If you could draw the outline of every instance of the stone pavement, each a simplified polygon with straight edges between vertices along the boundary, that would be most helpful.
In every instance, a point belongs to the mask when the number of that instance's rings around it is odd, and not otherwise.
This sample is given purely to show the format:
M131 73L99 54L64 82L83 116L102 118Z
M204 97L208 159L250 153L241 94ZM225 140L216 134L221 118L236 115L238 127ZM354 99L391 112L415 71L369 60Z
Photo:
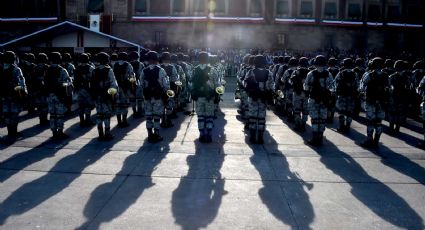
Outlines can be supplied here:
M243 124L238 120L233 95L230 91L223 96L222 113L216 121L213 144L202 144L197 141L198 134L196 117L179 115L174 128L162 131L165 138L164 142L157 144L146 143L145 121L130 118L131 126L125 129L112 129L116 137L112 142L98 142L96 128L79 128L77 117L66 121L67 132L72 138L62 142L50 141L50 130L37 125L37 119L24 115L20 129L24 135L23 139L10 146L0 146L0 229L194 229L424 229L425 207L425 151L413 147L422 138L420 125L411 120L398 139L384 133L380 149L372 152L358 146L364 137L365 128L363 119L353 123L353 129L347 136L337 133L333 124L325 132L326 140L322 148L312 148L303 144L310 132L300 135L291 129L292 125L268 111L266 141L265 145L249 145L243 131ZM3 127L0 132L3 136L7 132Z

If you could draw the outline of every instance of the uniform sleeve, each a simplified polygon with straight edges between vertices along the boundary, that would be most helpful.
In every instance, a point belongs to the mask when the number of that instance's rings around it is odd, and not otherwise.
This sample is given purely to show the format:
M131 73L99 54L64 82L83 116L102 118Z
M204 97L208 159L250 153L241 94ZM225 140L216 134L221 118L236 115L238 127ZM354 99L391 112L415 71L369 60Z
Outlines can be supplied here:
M267 80L266 85L268 91L274 91L275 89L275 83L274 81L272 72L269 71L269 75Z
M365 73L362 78L360 82L359 90L360 92L364 92L366 90L366 86L368 82L370 77L369 78L369 73Z
M113 70L111 69L108 74L109 81L110 87L111 88L119 89L118 88L118 84L115 78Z
M62 83L71 83L72 81L72 79L71 79L67 70L63 68L61 72L61 79Z
M282 76L283 72L282 74L283 70L283 66L280 66L279 69L278 69L275 77L276 77L275 81L277 82L280 81L280 76Z
M326 87L328 90L332 90L334 82L334 79L331 73L329 73L329 75L327 79L326 80Z
M127 74L129 77L130 78L135 76L134 70L132 65L130 64L126 65L128 66L127 70Z
M180 81L180 78L177 72L177 70L173 65L172 68L173 66L172 71L172 76L170 80L174 82L179 81Z
M27 91L25 79L23 75L22 70L18 67L17 67L14 72L15 80L16 78L17 85L21 86L24 90L26 93Z
M425 97L425 75L420 82L419 85L416 90L418 94L422 97Z
M330 91L335 92L336 92L337 82L339 82L341 77L341 73L339 72L336 76L332 83L330 90Z
M159 80L161 85L164 90L168 90L170 89L170 85L169 80L167 74L165 70L161 68L159 72Z
M311 89L311 84L313 79L313 75L312 72L309 72L307 75L306 79L304 83L303 87L305 91L310 91Z

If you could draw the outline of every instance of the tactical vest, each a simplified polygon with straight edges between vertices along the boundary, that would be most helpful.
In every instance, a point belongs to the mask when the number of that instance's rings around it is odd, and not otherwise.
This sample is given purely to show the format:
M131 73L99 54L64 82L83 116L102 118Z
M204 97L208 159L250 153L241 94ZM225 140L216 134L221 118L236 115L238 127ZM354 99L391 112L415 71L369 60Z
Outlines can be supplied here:
M336 94L340 96L354 96L357 91L356 86L356 73L350 70L344 70L340 72L340 78L336 83Z
M284 90L288 90L291 89L292 85L290 83L289 85L289 80L291 76L294 71L293 69L288 69L284 72L286 73L287 72L289 73L289 77L285 79L283 79L281 80L285 80L283 82ZM283 74L282 77L283 78L283 76L286 74Z
M135 74L136 79L138 79L139 81L140 77L140 71L142 64L138 61L134 61L130 62L131 66L132 64L133 70Z
M391 97L397 101L404 101L409 94L408 85L408 79L406 75L403 75L399 73L396 73L391 76L390 75L391 91Z
M119 87L120 87L124 90L130 89L131 85L128 79L127 73L129 63L128 62L124 62L121 66L118 62L114 66L114 74L117 81Z
M47 68L46 72L45 83L46 89L48 94L55 94L57 97L62 98L66 96L66 93L60 79L61 75L61 72L63 68L58 65L56 66L51 66Z
M211 70L210 66L205 67L207 68L201 69L199 66L195 68L193 77L192 82L193 89L192 90L192 97L196 100L200 97L204 97L208 99L210 99L214 96L215 92L215 89L211 89L211 88L207 83L210 79L210 78L209 74Z
M143 70L144 74L144 79L147 83L147 85L144 85L144 88L143 93L145 98L149 100L153 98L157 100L161 99L162 95L163 97L164 90L159 81L159 74L161 69L158 65L153 68L149 68L151 67L146 68Z
M75 73L74 86L76 90L79 89L89 89L90 85L90 80L92 79L89 79L90 71L91 66L87 65L82 65L84 66L78 66L76 69Z
M387 92L386 88L387 86L388 80L386 75L382 73L378 73L377 71L373 71L368 74L370 78L368 82L366 82L366 89L365 91L366 101L371 102L385 102L387 99Z
M33 77L28 83L34 91L40 92L42 93L46 93L45 81L46 73L48 66L47 64L40 64L35 67Z
M15 92L14 89L16 85L16 83L13 76L13 72L16 66L14 65L10 65L9 68L5 69L2 68L1 70L0 81L0 93L1 97L8 98L6 97L11 97L15 96Z
M323 84L321 83L326 84L326 80L329 76L329 72L326 70L320 72L316 70L313 70L312 75L313 73L313 81L310 89L309 96L310 98L315 100L316 103L326 103L328 102L330 97L330 93L328 89L327 90L326 85L321 85Z
M107 92L108 90L111 86L109 80L109 73L112 69L108 66L103 67L105 68L97 68L93 71L93 75L91 80L90 83L90 89L93 95L94 94L98 99L105 100L110 100L111 98Z
M291 79L293 89L296 94L300 94L304 91L303 89L303 85L306 77L309 71L307 68L300 68L291 76L290 80Z
M267 98L268 94L268 90L266 84L268 80L269 75L269 71L265 69L258 69L256 68L252 70L253 76L249 76L246 80L246 90L248 94L248 96L254 100L258 100L259 99L263 100Z

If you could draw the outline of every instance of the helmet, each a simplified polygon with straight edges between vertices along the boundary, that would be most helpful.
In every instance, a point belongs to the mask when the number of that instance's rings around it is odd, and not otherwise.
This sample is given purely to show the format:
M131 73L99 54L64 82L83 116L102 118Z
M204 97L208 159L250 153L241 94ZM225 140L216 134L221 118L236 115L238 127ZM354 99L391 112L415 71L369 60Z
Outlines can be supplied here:
M87 54L83 53L79 56L79 62L82 63L88 63L89 62L89 58Z
M71 57L70 53L64 53L63 56L62 60L64 61L62 62L71 62L72 61L72 57Z
M308 59L305 57L301 57L298 62L299 66L303 67L307 67L309 63L308 64Z
M354 63L352 59L351 58L347 58L343 60L343 64L344 68L349 69L353 68Z
M3 61L4 63L13 64L15 62L16 58L16 56L14 52L12 51L6 51L3 55Z
M60 64L62 59L62 57L60 53L58 52L52 52L50 55L50 61L54 64Z
M262 55L256 55L255 58L255 66L261 68L265 67L267 63L267 62L266 58Z
M198 58L199 58L199 62L202 63L208 63L209 59L209 54L206 52L200 52ZM180 61L180 58L179 59Z
M154 51L149 51L147 54L147 60L150 61L159 61L158 53Z
M169 52L163 52L161 55L161 60L164 61L170 61L171 56Z
M108 64L110 59L110 58L108 54L104 52L101 52L96 55L98 57L96 58L99 63L99 64L104 65Z
M323 55L319 55L315 57L314 61L314 65L317 66L325 66L326 64L326 59Z
M118 54L118 60L127 61L128 59L128 54L125 52L121 52L119 53Z

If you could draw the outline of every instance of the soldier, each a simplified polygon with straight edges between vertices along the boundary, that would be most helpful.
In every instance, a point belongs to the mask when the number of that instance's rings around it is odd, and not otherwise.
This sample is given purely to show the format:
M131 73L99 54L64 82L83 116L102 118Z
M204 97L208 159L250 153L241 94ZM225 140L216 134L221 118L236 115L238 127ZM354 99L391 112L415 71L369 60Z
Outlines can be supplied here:
M158 65L159 59L157 52L153 51L147 52L147 60L149 61L149 65L143 71L141 77L144 96L144 103L146 122L146 126L148 133L148 141L152 143L159 142L163 140L159 133L160 124L160 120L164 110L164 106L162 98L166 92L170 87L167 77L167 72Z
M114 68L115 65L118 61L118 54L116 53L112 53L110 59L110 63L109 63L112 68Z
M408 75L405 72L406 68L406 64L403 60L399 60L395 62L394 67L395 72L389 76L389 105L388 112L390 125L389 127L391 132L395 134L399 133L401 125L405 122L407 115L407 110L410 98L409 97L409 91L411 87L413 88Z
M345 132L349 131L353 116L353 112L355 108L358 89L358 83L359 81L356 73L352 70L354 63L351 58L343 59L343 67L336 77L333 86L333 90L337 98L336 103L336 108L339 114L339 125L338 132Z
M193 73L193 77L192 82L193 86L192 91L192 97L196 104L196 113L198 117L198 127L200 134L199 141L202 142L208 143L212 142L212 131L213 127L214 105L215 89L220 86L219 82L216 80L218 79L217 74L214 70L208 63L209 55L205 52L201 52L198 57L199 59L199 65L194 68Z
M307 67L308 67L308 59L304 57L299 58L298 69L293 72L288 82L292 85L293 91L293 98L292 96L293 102L294 115L295 125L295 130L303 132L305 131L305 127L308 117L308 109L307 105L308 100L308 96L307 92L303 90L303 85L309 71Z
M80 120L80 126L90 126L94 125L90 117L91 115L91 111L94 106L94 101L90 93L91 89L90 88L90 83L92 79L92 76L94 68L89 63L89 58L87 54L84 53L79 56L79 64L75 71L74 86L75 94L77 95L78 109L79 116Z
M18 124L18 119L19 113L21 109L23 97L24 97L27 91L24 77L23 77L21 69L15 64L16 60L16 56L14 52L10 51L6 51L3 56L3 64L1 69L0 80L0 98L2 105L2 111L7 129L7 141L13 141L20 136L17 130Z
M178 58L179 57L175 54L171 54L170 59L171 65L173 65L176 69L178 76L182 85L178 87L179 94L178 92L176 102L176 107L178 111L183 111L183 105L187 104L186 99L185 91L189 91L190 85L187 80L186 77L185 73L183 69L180 65L177 64Z
M297 59L293 58L291 58L288 63L288 69L285 71L280 80L282 87L283 85L284 101L284 112L287 116L288 117L288 121L292 122L294 120L293 111L293 106L292 102L293 98L292 99L293 94L293 90L292 86L289 82L289 80L293 72L297 69L298 61Z
M164 69L167 75L168 80L170 85L170 90L174 91L174 96L169 95L165 94L163 100L164 100L165 110L163 114L163 118L161 123L161 127L165 128L169 128L174 126L172 123L171 118L173 117L177 117L175 109L176 109L176 102L175 98L179 98L178 89L178 82L180 82L179 76L176 69L174 65L170 64L170 62L171 56L169 52L164 52L161 56L162 64L159 66Z
M246 92L244 87L244 83L245 77L249 69L253 67L254 61L254 57L251 57L251 55L246 55L243 59L243 63L238 73L237 74L237 79L239 87L240 97L240 110L238 110L238 113L240 113L243 119L247 119L248 101L248 96ZM246 127L247 129L247 124Z
M325 124L327 116L328 105L330 96L330 88L332 87L333 79L332 75L325 68L326 64L326 60L324 56L320 55L315 57L314 63L315 69L308 73L304 85L304 90L309 93L308 105L309 109L309 114L311 119L312 131L312 138L308 142L308 144L316 146L322 145L323 139L323 134L325 130Z
M330 59L329 57L328 64L328 70L330 74L331 72L332 77L335 79L336 76L339 72L340 71L337 65L338 63L337 64L338 60L333 57L331 57Z
M256 143L261 144L265 143L263 138L265 129L266 117L266 106L267 98L274 89L274 85L272 73L267 69L265 68L267 63L266 58L262 55L256 55L255 58L255 67L248 72L244 83L248 95L249 111L249 119L248 121L250 133L250 142L254 144Z
M36 107L40 122L40 125L45 125L49 124L48 117L48 106L47 99L48 95L46 85L46 80L45 80L48 67L49 67L48 62L48 56L44 53L39 53L37 56L37 64L34 69L34 76L28 82L29 88L31 88L32 93L32 97L34 101L34 106Z
M127 62L129 56L124 52L120 52L118 55L118 60L113 67L115 77L117 81L119 87L118 92L117 111L117 115L118 127L123 128L128 127L129 125L127 120L128 108L130 105L130 98L134 97L135 95L137 84L131 64Z
M365 147L378 147L379 141L382 131L382 126L381 122L385 117L385 107L387 102L388 94L387 96L388 88L388 76L381 71L383 66L384 62L382 58L377 57L373 59L370 63L368 72L365 73L360 83L360 91L364 96L365 101L364 106L366 114L366 119L368 120L367 129L367 137L362 145Z
M424 138L423 142L417 147L425 148L425 75L424 75L417 88L417 92L418 94L421 98L422 102L420 106L421 110L422 120L423 126Z
M135 94L133 98L131 98L131 104L133 112L133 118L141 118L143 115L143 93L142 88L140 84L140 77L142 72L144 68L144 64L139 61L140 57L138 52L134 51L130 53L130 64L132 65L136 80L136 90Z
M71 79L70 79L67 71L61 66L60 67L62 57L60 53L56 52L52 52L50 56L51 65L47 68L46 73L45 84L48 96L47 100L48 102L48 109L50 116L50 127L52 131L54 139L65 139L69 137L67 134L63 133L64 127L64 116L67 110L66 103L66 98L70 94L66 92L70 83L71 85Z
M190 93L192 74L192 69L191 65L185 62L185 57L183 53L178 53L177 56L178 62L177 60L177 65L181 66L185 74L186 81L186 85L183 85L183 89L182 93L184 96L184 103L189 103L190 101Z
M33 78L35 65L34 62L35 62L35 58L34 54L30 53L25 53L21 59L20 62L19 68L20 68L25 79L25 81L27 85L28 97L25 98L25 105L28 110L28 113L32 114L35 110L34 102L33 97L33 93L28 82L32 81L31 79Z
M360 58L357 58L355 62L355 67L352 71L356 72L358 79L359 82L356 84L360 85L360 81L364 74L366 70L365 69L365 64L364 59ZM356 100L355 108L353 114L354 117L358 117L362 109L362 100L359 93L357 93L356 97L355 101Z
M382 72L386 74L388 76L389 76L395 73L395 69L394 68L395 62L391 59L386 59L384 65L384 69L383 67Z
M331 96L328 105L327 120L326 118L327 123L333 123L334 116L335 112L336 100L337 98L333 91L332 93L331 91ZM328 70L331 74L334 80L339 71L340 71L337 65L337 59L336 59L332 57L328 60Z
M423 61L417 61L413 66L413 70L411 78L412 87L414 91L414 95L412 96L413 100L412 101L412 105L413 115L418 118L421 113L420 109L420 105L422 101L422 100L421 96L417 94L416 90L418 87L424 75L425 77L425 62Z
M289 56L285 56L283 62L283 64L279 65L279 69L277 71L276 75L274 76L275 86L276 90L279 90L280 94L280 96L279 94L275 103L277 107L278 112L284 114L282 115L286 115L285 104L286 106L285 99L285 86L282 81L281 81L284 74L289 67L289 62L292 58Z
M94 100L96 109L96 120L99 137L98 138L99 140L104 141L112 140L114 138L110 130L110 119L113 115L114 111L113 107L116 99L118 88L117 82L114 75L112 68L108 65L110 61L109 59L109 55L103 52L96 54L96 60L99 64L93 72L90 84L90 90Z
M70 80L71 78L71 83L68 87L70 88L68 90L69 94L66 98L67 114L72 114L72 109L73 97L72 92L73 94L73 87L72 83L74 79L75 66L72 63L72 58L70 54L68 53L64 53L62 61L63 61L62 66L65 70L67 70Z

